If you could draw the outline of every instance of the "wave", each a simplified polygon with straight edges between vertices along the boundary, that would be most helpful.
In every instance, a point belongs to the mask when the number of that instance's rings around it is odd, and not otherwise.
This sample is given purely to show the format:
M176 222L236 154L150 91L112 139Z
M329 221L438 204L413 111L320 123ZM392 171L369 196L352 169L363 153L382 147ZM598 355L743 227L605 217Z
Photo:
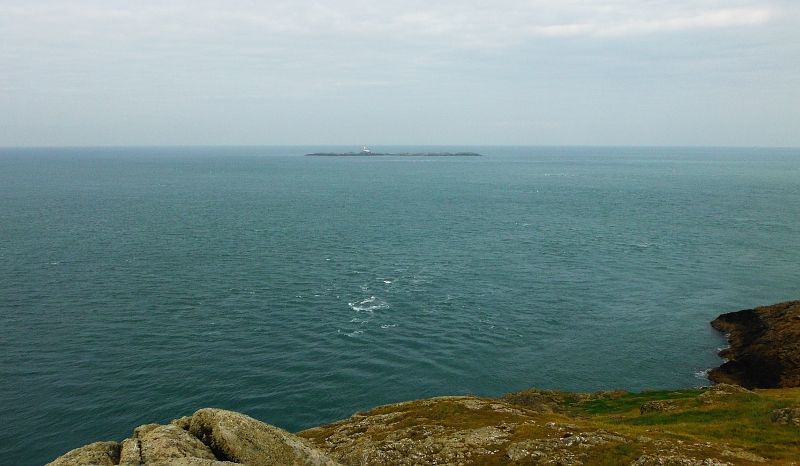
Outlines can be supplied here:
M369 297L357 303L348 303L348 306L353 310L357 312L367 312L372 313L377 310L383 309L387 309L390 307L388 303L374 296Z

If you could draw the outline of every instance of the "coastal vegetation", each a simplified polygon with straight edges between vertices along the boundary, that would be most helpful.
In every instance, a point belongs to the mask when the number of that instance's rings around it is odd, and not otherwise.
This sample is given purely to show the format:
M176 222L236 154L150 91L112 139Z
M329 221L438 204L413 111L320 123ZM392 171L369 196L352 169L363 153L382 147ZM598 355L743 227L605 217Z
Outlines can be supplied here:
M794 464L800 455L800 388L751 391L732 385L719 385L711 388L633 393L618 391L585 394L533 389L496 399L469 397L445 397L384 406L333 424L298 433L346 465L379 464L453 464L500 465L550 464L618 465L693 464Z

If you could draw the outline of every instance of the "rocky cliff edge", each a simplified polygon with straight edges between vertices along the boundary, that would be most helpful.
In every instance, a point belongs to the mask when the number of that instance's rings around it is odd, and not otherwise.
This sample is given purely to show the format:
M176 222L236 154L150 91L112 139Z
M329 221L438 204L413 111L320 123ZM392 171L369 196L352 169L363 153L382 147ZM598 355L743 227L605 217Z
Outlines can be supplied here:
M791 301L772 305L723 314L710 323L713 327L728 334L729 347L721 351L719 355L727 360L724 364L710 371L709 379L715 382L739 385L750 389L757 388L779 388L800 387L800 301Z
M537 465L724 466L770 464L800 466L800 389L753 391L725 384L705 389L632 393L619 390L585 394L532 389L495 399L470 396L441 397L382 406L335 423L292 434L238 413L207 408L167 425L148 424L135 429L133 437L122 442L99 442L74 450L52 462L52 466L124 465L147 466L282 466L286 465L335 466L400 465L404 466Z

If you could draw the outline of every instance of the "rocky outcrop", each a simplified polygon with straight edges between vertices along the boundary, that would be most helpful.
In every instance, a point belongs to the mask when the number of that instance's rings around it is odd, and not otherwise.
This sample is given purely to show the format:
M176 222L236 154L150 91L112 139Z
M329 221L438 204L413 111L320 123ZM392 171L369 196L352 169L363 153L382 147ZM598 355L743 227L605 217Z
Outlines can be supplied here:
M800 301L791 301L778 304L723 314L710 323L713 327L728 334L729 347L720 351L719 355L727 360L723 365L714 369L709 372L709 379L715 382L739 385L748 389L761 388L781 388L800 387Z
M773 423L788 425L793 425L800 426L800 405L792 406L792 407L775 410L772 412L771 419Z
M750 391L738 386L721 384L710 388L629 393L619 390L587 394L531 389L498 399L469 396L441 397L382 406L328 425L316 427L294 435L241 414L215 409L204 409L166 425L148 424L135 429L132 437L119 444L112 442L96 443L70 452L50 464L60 466L113 465L136 466L234 466L238 465L291 466L467 466L476 465L521 466L543 465L714 466L741 466L761 464L799 466L798 423L800 416L800 389Z
M209 447L188 432L175 425L169 425L163 426L150 424L136 429L133 437L121 443L120 466L135 466L173 464L180 459L182 465L191 459L191 464L213 466L232 465L232 463L220 462Z
M337 466L337 464L320 451L305 444L303 440L281 429L237 413L216 409L201 409L194 414L189 423L189 432L204 442L220 457L246 465L295 465L320 466Z
M647 466L724 466L766 461L762 457L735 446L686 440L692 438L651 427L663 425L663 415L681 416L681 412L697 409L699 391L673 392L637 395L619 391L588 394L535 390L528 390L499 399L484 399L471 396L434 398L383 406L366 413L358 413L348 419L298 433L347 466L396 465L408 466L525 465L582 465L609 464ZM641 414L628 408L638 404L638 399L647 399L664 395L671 398L647 401L644 405L670 406L667 411ZM718 409L739 397L747 397L751 393L735 387L724 395L711 400ZM649 436L639 435L631 431L630 425L642 425ZM608 417L599 423L596 412L608 409ZM615 425L625 431L608 428Z
M115 442L97 442L72 451L51 462L48 466L233 466L239 465L256 466L340 466L318 449L310 446L302 439L290 433L242 414L218 409L201 409L192 416L179 419L168 425L148 424L136 428L132 437L119 444Z
M120 460L120 445L115 442L96 442L71 451L51 462L46 466L66 466L81 465L104 466L111 466L119 464Z

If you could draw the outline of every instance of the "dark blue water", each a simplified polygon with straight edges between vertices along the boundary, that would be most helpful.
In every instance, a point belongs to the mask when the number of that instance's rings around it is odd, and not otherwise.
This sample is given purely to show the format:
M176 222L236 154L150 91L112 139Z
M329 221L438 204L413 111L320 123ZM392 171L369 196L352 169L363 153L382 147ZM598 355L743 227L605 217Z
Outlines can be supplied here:
M703 371L718 364L716 352L725 342L707 323L720 313L800 298L800 149L437 148L433 150L475 150L482 158L310 158L301 154L326 148L270 148L0 149L0 406L0 458L9 464L41 464L87 442L128 438L137 424L169 421L207 406L236 410L293 431L340 419L382 403L447 394L498 395L531 387L571 390L675 388L704 385ZM431 148L373 148L389 151Z

